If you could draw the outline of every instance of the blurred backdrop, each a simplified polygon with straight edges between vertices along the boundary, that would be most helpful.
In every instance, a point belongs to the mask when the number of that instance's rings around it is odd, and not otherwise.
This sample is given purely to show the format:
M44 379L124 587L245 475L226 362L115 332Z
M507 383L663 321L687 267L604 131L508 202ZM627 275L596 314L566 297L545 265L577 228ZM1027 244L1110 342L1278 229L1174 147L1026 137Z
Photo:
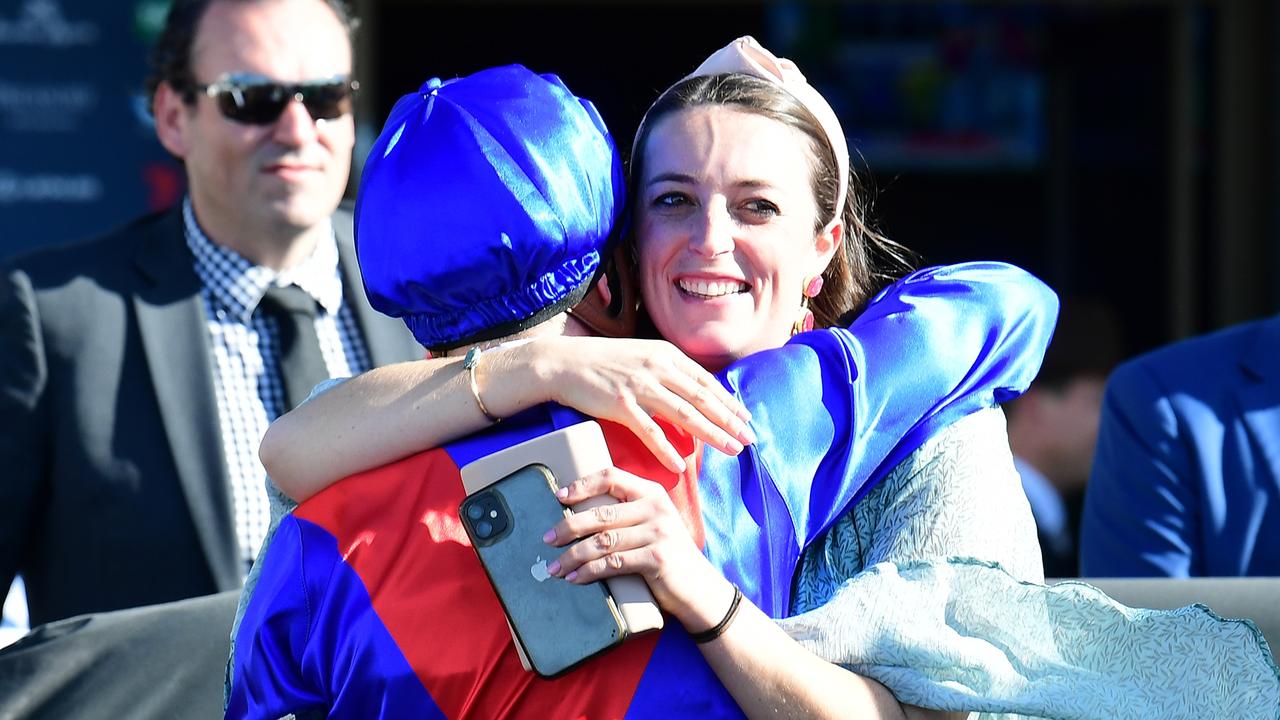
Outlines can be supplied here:
M875 200L879 228L936 262L1001 258L1028 267L1064 294L1100 299L1116 309L1127 354L1280 309L1280 188L1277 184L1280 60L1275 41L1280 23L1275 3L1260 0L1053 2L739 2L696 0L530 3L364 0L354 3L363 20L358 49L360 154L368 147L394 101L432 76L451 77L514 61L561 76L577 93L594 99L622 145L627 146L640 116L657 91L689 71L708 53L741 34L753 34L776 53L794 59L839 111ZM181 171L155 141L141 97L146 52L168 9L166 0L0 0L0 256L96 234L150 208L165 207L182 195Z

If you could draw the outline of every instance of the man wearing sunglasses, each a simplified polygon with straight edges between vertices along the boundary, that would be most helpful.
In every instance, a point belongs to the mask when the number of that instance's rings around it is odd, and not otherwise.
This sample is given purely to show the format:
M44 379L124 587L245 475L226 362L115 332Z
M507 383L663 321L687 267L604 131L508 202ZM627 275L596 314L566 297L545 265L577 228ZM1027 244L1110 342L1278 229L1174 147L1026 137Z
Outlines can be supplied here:
M421 355L405 328L368 308L354 263L349 212L338 209L348 178L354 141L351 18L339 0L176 0L153 56L152 107L158 140L184 164L189 192L179 206L82 245L38 252L15 261L0 274L0 522L0 588L18 572L25 578L33 625L71 616L238 590L269 522L268 505L256 450L269 421L286 410L318 380Z

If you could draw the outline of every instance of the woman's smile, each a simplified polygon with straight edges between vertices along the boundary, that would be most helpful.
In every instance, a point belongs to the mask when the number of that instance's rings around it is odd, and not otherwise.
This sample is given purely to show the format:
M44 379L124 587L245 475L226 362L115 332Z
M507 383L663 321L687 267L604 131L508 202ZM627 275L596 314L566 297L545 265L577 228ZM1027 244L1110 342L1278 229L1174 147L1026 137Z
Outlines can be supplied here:
M678 278L675 283L676 287L683 294L698 299L714 299L748 293L750 288L748 284L739 280L719 279Z

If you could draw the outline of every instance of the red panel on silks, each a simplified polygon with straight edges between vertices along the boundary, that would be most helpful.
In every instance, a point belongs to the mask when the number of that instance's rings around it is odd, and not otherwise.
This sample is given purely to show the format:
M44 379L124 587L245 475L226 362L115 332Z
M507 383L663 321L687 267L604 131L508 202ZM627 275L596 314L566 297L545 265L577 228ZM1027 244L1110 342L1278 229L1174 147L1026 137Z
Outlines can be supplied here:
M300 506L282 525L272 543L238 637L229 716L270 716L311 708L344 717L553 718L741 717L740 712L678 623L671 620L661 632L639 636L556 679L546 680L522 668L500 605L471 546L457 512L465 494L458 468L476 459L550 431L582 422L582 415L557 407L537 408L465 440L340 481ZM608 423L601 424L616 466L664 484L702 546L696 482L700 443L665 427L689 465L683 477L667 472L628 429Z

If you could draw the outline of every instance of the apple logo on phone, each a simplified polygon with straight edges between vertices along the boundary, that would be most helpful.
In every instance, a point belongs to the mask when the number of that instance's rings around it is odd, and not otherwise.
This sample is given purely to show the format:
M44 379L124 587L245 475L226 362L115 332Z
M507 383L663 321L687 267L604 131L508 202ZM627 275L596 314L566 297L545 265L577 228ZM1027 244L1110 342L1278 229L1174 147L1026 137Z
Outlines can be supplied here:
M542 559L539 554L535 563L531 566L530 571L533 578L538 582L542 582L550 578L550 574L547 568L547 561Z

